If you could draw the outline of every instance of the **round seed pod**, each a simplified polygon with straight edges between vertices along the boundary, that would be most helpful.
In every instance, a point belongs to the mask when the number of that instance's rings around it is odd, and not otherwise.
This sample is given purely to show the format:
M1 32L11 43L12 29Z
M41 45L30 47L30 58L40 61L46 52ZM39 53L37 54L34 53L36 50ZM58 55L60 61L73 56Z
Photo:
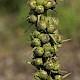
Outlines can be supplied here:
M54 78L55 76L55 80L62 80L62 76L60 75L55 75Z
M44 52L44 51L42 47L36 47L33 52L34 52L34 56L42 56Z
M46 27L46 22L44 21L40 21L37 23L37 27L39 31L45 31Z
M37 37L43 42L41 43L45 43L49 42L50 38L48 34L41 34Z
M50 51L46 51L46 53L45 51L43 57L46 57L44 58L48 57L52 57L53 56Z
M53 34L52 37L52 42L56 44L58 44L62 42L62 40L63 40L61 35L59 34Z
M44 0L36 0L37 4L39 5L43 5Z
M52 61L48 61L44 63L44 65L47 70L51 70L54 69L54 65Z
M44 6L40 5L36 6L36 7L35 11L39 14L44 12Z
M57 43L60 43L62 41L62 37L59 33L58 35L54 35L54 38Z
M43 63L42 58L35 58L37 59L33 59L32 62L33 65L38 66L43 65Z
M39 77L45 80L48 78L48 75L46 71L42 70L40 70L39 75Z
M38 38L34 38L31 43L31 46L34 47L40 47L41 46L41 42Z
M44 3L45 8L48 9L54 7L55 7L56 3L54 0L45 0Z
M54 33L54 32L56 29L57 28L53 25L49 26L47 29L48 33Z
M55 61L53 64L53 69L55 70L59 70L60 68L60 66L59 61Z
M37 5L35 0L30 0L29 3L29 5L31 9L35 9Z
M45 43L43 46L44 51L50 51L51 47L51 45L48 41L48 43Z
M38 38L38 35L41 33L39 31L35 30L35 31L32 32L34 33L31 33L30 37L32 41L34 38Z
M37 21L37 17L34 15L30 15L32 16L28 17L29 22L34 23Z

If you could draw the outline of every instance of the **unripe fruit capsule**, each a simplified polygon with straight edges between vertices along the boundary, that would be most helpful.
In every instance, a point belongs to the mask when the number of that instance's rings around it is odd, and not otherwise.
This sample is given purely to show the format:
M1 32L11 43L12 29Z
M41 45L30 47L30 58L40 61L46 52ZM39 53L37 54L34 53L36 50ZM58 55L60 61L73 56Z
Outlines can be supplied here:
M34 56L42 56L44 52L44 51L42 47L36 47L33 52L34 52Z
M44 63L44 65L47 70L51 70L55 68L53 67L54 65L52 61L46 61L48 62Z
M40 5L36 6L36 7L35 11L39 14L44 12L44 6Z
M54 32L56 29L57 28L53 25L50 25L47 29L48 32L50 33L54 33Z
M34 15L32 15L28 18L29 22L35 23L37 21L37 17Z
M30 9L35 9L37 5L35 0L31 0L30 2L29 0L29 6L32 8Z
M46 71L42 70L40 70L40 72L39 77L45 80L48 78L48 75Z
M45 51L43 57L52 57L53 56L50 51L46 51L46 53Z
M42 58L35 58L37 59L33 59L32 64L38 66L42 65L43 63Z
M37 37L43 42L41 43L45 43L49 42L50 38L48 34L41 34Z
M55 6L56 4L54 0L47 0L44 2L44 6L47 8L45 9L48 9Z
M35 31L32 32L34 33L31 33L30 37L32 41L34 38L38 38L38 35L41 33L39 31L35 30Z
M48 41L48 43L45 43L43 46L44 51L50 51L51 49L51 45Z
M39 31L45 31L46 27L46 22L44 21L40 21L37 23L37 27Z
M34 47L40 47L41 46L41 42L38 38L34 38L31 43L31 46Z

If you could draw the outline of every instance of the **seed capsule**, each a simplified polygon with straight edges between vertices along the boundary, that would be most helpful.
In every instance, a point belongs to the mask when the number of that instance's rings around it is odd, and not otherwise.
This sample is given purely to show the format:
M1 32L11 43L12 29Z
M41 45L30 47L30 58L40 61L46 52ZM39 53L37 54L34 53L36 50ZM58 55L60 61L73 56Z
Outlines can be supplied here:
M32 64L36 66L44 65L43 64L42 58L35 58L37 59L33 59Z
M47 29L48 32L50 33L54 33L54 32L56 29L57 28L53 25L50 25Z
M32 41L34 38L38 38L38 35L41 33L39 31L35 30L35 31L32 32L34 33L31 33L30 37Z
M39 14L44 12L44 6L40 5L38 5L37 7L36 5L36 10L35 11Z
M41 21L37 23L37 27L39 31L45 31L46 27L46 22L45 21Z
M44 6L47 8L45 9L48 9L55 6L56 4L54 0L47 0L44 2Z
M29 22L34 23L37 21L37 17L34 15L32 15L28 18Z
M62 36L59 34L50 34L50 36L52 39L53 44L58 44L62 42Z
M62 76L60 75L55 75L55 80L62 80Z
M53 67L54 65L52 61L46 61L48 62L44 63L44 65L47 70L51 70L55 68Z
M57 43L60 43L62 41L62 37L59 33L58 35L54 35L54 38Z
M29 6L32 8L30 9L35 9L37 5L35 0L31 0L30 2L29 0Z
M53 56L50 51L46 51L46 53L45 51L43 57L52 57Z
M31 46L34 47L40 47L41 46L41 42L38 38L34 38L31 43Z
M54 69L55 70L59 70L60 69L60 65L58 61L54 62L53 70Z
M51 45L48 41L48 43L45 43L43 46L44 51L50 51L51 47Z
M34 56L42 56L44 52L44 51L42 47L36 47L33 52L34 52Z
M41 34L37 37L43 42L41 43L45 43L49 42L50 38L48 34Z
M42 70L41 69L39 74L40 78L41 78L45 80L48 78L48 75L46 71Z

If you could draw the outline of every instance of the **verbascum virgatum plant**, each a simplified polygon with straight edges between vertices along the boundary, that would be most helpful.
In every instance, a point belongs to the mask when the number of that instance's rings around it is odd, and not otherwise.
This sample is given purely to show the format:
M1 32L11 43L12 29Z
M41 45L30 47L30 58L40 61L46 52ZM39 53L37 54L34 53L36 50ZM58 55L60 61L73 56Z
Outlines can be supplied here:
M38 69L38 73L37 71L34 76L35 78L35 80L62 80L69 75L71 74L69 73L67 73L67 72L60 69L60 64L59 59L57 53L58 52L60 47L61 47L63 42L67 41L69 40L64 40L62 35L59 32L58 27L59 19L55 17L48 16L47 12L49 11L47 10L54 10L56 7L59 1L60 0L29 0L28 2L30 10L29 14L30 12L30 14L28 18L27 18L29 23L34 24L36 28L37 29L33 31L30 37L31 39L31 46L33 49L33 57L31 61L32 62L26 62L33 65Z

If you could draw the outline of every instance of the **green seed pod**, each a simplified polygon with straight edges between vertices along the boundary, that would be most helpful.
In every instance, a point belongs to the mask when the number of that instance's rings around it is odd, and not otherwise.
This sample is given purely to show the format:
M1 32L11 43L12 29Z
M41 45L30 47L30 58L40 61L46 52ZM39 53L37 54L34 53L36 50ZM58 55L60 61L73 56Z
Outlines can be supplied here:
M33 52L34 52L34 56L42 56L44 52L44 51L42 47L36 47Z
M48 43L45 43L43 46L44 51L50 51L51 47L51 45L48 41Z
M37 7L36 5L36 10L35 11L39 14L44 12L44 6L40 5L38 5Z
M46 71L42 70L40 70L39 77L45 80L48 78L48 75Z
M32 15L28 18L29 22L34 23L37 21L37 17L34 15Z
M39 31L45 31L46 27L46 22L44 21L40 21L37 23L37 27Z
M50 36L52 39L53 44L58 44L62 42L62 40L63 40L61 35L59 34L50 34Z
M46 8L47 9L48 9L55 6L56 4L57 3L53 0L46 0L45 2L44 0L44 5Z
M41 42L38 38L34 38L31 43L31 46L34 47L40 47L41 46Z
M60 70L60 65L58 60L57 60L52 64L54 64L53 67L54 70Z
M37 37L43 42L41 43L45 43L49 42L50 38L48 34L41 34Z
M35 0L31 0L30 2L29 0L29 5L31 9L35 9L37 5Z
M30 39L33 40L34 38L38 38L38 35L41 33L36 30L32 32L30 36Z
M44 65L47 70L51 70L54 69L54 65L52 61L50 60L51 61L46 61L44 64Z
M35 58L37 59L33 59L32 62L33 65L38 66L43 65L43 63L42 58Z
M62 37L59 33L58 35L54 35L54 38L57 43L60 43L62 41Z
M50 51L46 51L46 53L45 51L43 57L46 57L44 58L48 57L52 57L53 56Z
M54 32L56 29L57 28L53 25L50 25L47 29L48 32L50 33L54 33Z
M55 75L55 80L62 80L62 76L60 75Z
M35 31L32 32L34 33L31 33L30 37L32 41L34 38L38 38L38 35L41 33L39 31L35 30Z
M39 5L43 5L44 0L36 0L37 4Z

